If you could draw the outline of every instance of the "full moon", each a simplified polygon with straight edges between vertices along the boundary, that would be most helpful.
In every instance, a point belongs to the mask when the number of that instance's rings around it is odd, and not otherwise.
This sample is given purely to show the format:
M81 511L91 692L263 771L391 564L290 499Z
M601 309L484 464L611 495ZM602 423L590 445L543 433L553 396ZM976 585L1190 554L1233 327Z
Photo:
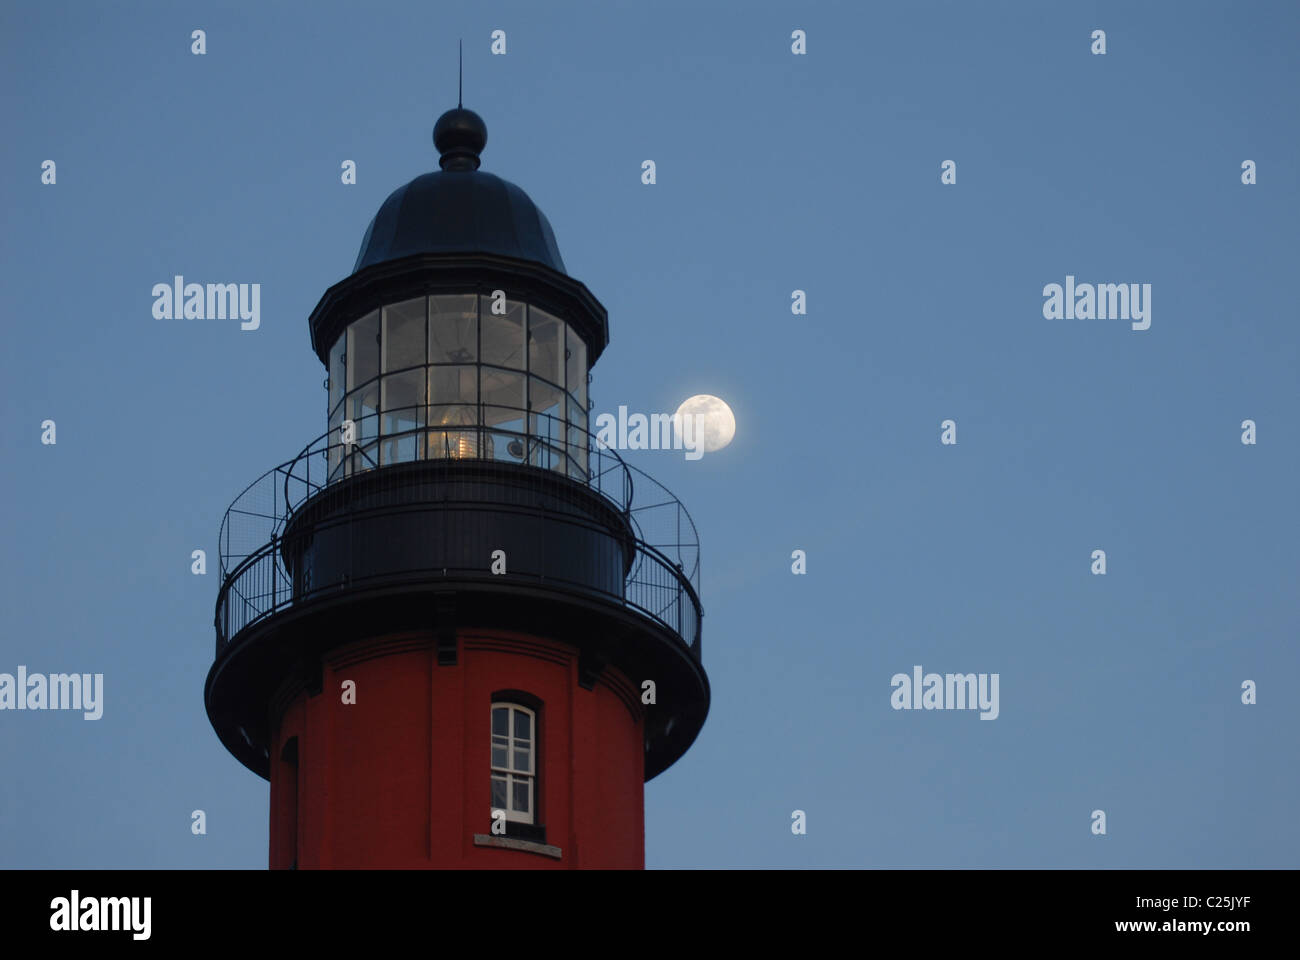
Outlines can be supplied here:
M731 442L735 434L735 419L732 411L726 403L718 397L710 395L696 395L684 401L676 411L675 417L680 424L681 418L688 415L696 417L695 425L701 439L701 447L704 452L712 452L722 449Z

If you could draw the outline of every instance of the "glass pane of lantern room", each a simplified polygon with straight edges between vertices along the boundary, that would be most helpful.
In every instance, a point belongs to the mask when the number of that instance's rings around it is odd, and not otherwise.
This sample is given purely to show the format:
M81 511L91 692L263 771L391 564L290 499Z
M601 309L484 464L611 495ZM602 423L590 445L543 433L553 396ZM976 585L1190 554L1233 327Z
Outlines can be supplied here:
M529 373L537 377L541 377L563 390L565 369L561 353L564 340L564 325L553 315L534 307L529 307Z
M533 465L563 470L564 410L563 406L565 369L563 356L564 326L556 317L542 310L529 307L529 385L530 435L541 440L534 447Z
M345 331L337 339L329 354L329 361L328 380L329 384L328 415L334 415L343 395L346 383L345 357L347 341L347 336Z
M564 414L563 399L564 395L559 388L539 378L529 377L529 434L534 440L530 461L534 466L563 470Z
M426 365L426 354L425 337L426 333L425 298L421 297L382 308L382 321L383 372L388 373Z
M490 459L482 432L478 428L478 367L471 365L428 366L429 404L428 458L475 458ZM454 429L467 426L471 429Z
M422 459L423 436L419 429L423 424L426 411L425 391L426 385L425 367L385 376L382 381L381 465Z
M456 366L435 366L428 368L429 392L429 401L430 405L453 404L477 405L478 401L477 385L478 367L471 365L458 365Z
M569 477L585 481L588 477L589 464L587 422L587 412L579 408L574 400L569 401L567 462Z
M473 363L478 357L477 298L474 294L463 295L439 295L430 297L428 362L433 364L448 363Z
M429 459L451 458L456 459L491 459L490 442L477 424L478 408L473 406L440 404L429 407L428 454Z
M356 440L361 441L376 439L378 435L378 411L379 385L377 381L372 381L367 385L348 394L344 406L345 416L354 422Z
M587 378L588 370L586 358L586 345L573 329L566 325L566 346L567 390L584 412L588 409L587 398Z
M347 361L347 388L349 392L376 378L379 372L379 312L376 310L351 324L348 330Z
M329 432L327 439L328 447L328 477L331 482L340 474L344 449L342 442L341 424L343 419L343 408L340 404L331 415L328 422Z
M525 306L521 301L501 301L485 295L480 297L481 353L483 363L522 370L525 366L524 334ZM492 314L493 303L504 303L506 313L502 314Z
M523 460L526 427L524 407L525 375L489 367L481 367L483 416L493 443L496 458L519 462Z
M379 383L372 380L369 384L350 392L345 399L344 408L345 416L353 421L357 444L344 448L345 458L345 472L349 475L377 466L377 440L379 428L378 404L379 394Z

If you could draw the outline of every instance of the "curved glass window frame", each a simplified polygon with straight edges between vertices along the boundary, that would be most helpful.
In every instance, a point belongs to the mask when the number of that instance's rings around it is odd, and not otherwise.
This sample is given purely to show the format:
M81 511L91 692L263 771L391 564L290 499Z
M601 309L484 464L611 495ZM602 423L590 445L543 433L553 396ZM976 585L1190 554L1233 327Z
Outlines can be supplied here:
M574 439L588 428L586 346L564 316L523 299L506 299L511 311L522 306L522 367L488 363L484 359L484 311L490 310L494 298L477 290L400 298L367 311L350 321L330 349L330 385L327 416L333 444L343 442L343 420L354 419L356 445L329 452L329 481L380 465L441 457L497 459L552 469L586 479L588 446ZM425 300L425 362L399 369L389 362L389 316L400 308L409 314L413 300ZM456 300L462 298L459 323L468 327L470 297L475 305L472 350L467 336L456 362L434 359L435 324L441 336ZM421 371L425 383L423 402L415 409L390 410L388 399L394 376L404 374L414 382L414 371ZM448 383L449 366L462 370L457 396L439 396L438 383ZM375 376L353 383L358 362ZM462 377L472 368L478 385L472 391ZM364 349L359 362L347 354ZM399 392L406 397L419 395L408 389ZM343 389L336 389L336 376L343 380Z

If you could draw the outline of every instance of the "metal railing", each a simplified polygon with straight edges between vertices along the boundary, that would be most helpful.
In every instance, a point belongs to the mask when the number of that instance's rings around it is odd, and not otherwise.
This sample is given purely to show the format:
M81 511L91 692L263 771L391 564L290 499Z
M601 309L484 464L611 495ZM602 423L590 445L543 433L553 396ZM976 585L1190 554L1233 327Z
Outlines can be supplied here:
M522 507L551 521L592 528L591 514L578 509L573 487L595 493L623 518L633 535L631 564L617 595L604 591L615 600L671 629L698 658L700 646L699 545L695 525L681 502L663 486L596 441L593 434L548 415L518 410L522 430L475 424L424 424L424 408L368 414L354 421L356 442L344 443L340 427L311 441L296 457L266 472L243 491L227 510L220 529L221 586L216 609L217 656L236 634L274 613L340 588L337 583L315 584L293 576L285 564L284 537L292 519L307 504L321 505L324 493L352 476L408 462L445 459L471 461L490 471L493 462L513 465L500 471L517 479L519 466L534 470L526 489L492 487L505 508ZM369 487L365 507L340 500L331 523L349 522L399 496L382 485ZM402 575L418 580L454 576L472 579L485 573L482 569L449 569L439 564L436 569L402 569ZM392 578L393 572L350 571L346 586L361 589L368 579ZM511 573L517 577L565 581L543 570ZM382 431L381 427L403 426L403 413L410 414L403 429ZM578 576L570 585L582 586L585 580Z

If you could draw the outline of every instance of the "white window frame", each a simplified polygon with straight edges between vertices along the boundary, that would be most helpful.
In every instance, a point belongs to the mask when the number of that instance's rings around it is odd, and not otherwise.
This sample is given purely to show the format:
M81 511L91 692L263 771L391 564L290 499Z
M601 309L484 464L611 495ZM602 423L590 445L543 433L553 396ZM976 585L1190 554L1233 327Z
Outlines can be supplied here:
M493 806L491 810L504 809L507 821L529 824L535 823L537 800L537 713L532 709L511 701L497 701L492 703L489 720L490 756L490 799L491 795L491 783L502 777L506 782L506 805L503 809ZM513 765L516 743L523 744L515 735L515 723L516 713L528 716L530 737L527 741L528 764L526 769ZM520 783L527 783L529 806L527 812L514 809L514 786ZM492 719L498 709L507 709L507 733L503 739L493 732ZM492 762L492 753L501 745L506 749L507 766L499 766Z

